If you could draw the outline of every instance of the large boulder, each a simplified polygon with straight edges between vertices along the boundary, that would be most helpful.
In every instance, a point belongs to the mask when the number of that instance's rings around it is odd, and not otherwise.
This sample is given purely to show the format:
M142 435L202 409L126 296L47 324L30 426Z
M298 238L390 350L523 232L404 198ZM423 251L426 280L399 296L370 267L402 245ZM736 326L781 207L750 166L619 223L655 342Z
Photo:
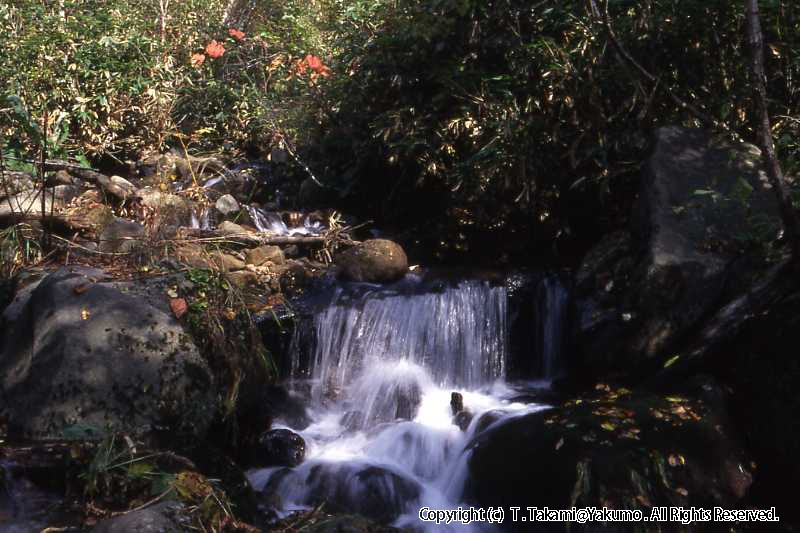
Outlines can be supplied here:
M58 438L71 426L141 433L159 431L189 438L203 438L218 409L211 372L194 344L169 312L163 290L157 293L140 284L107 281L102 271L83 268L64 268L19 292L2 316L3 337L0 341L0 415L9 421L9 433L29 437Z
M776 237L780 222L774 199L760 165L760 153L755 146L720 140L703 131L664 126L656 131L653 149L644 169L638 203L635 207L631 231L608 236L588 253L577 273L578 343L590 367L630 371L643 363L662 364L702 319L722 304L732 275L745 280L752 272L735 271L732 266L759 243Z
M336 259L336 263L339 267L342 277L350 281L379 283L397 281L408 271L408 260L405 252L400 245L392 241L384 239L371 239L363 242L339 254Z
M262 499L265 504L279 507L286 503L305 505L317 505L325 501L327 512L342 513L355 513L385 524L391 523L418 501L422 493L422 486L414 479L380 466L353 462L318 462L293 469L286 468L276 471L268 481L262 492Z
M694 383L683 392L665 396L632 393L623 389L603 388L590 396L568 402L564 405L499 422L478 435L472 443L465 497L469 502L482 506L517 506L523 509L532 505L560 509L588 507L639 510L649 517L654 506L715 507L734 508L742 502L752 482L752 464L735 436L725 408L726 399L723 391L708 379ZM555 523L540 530L549 531L616 531L615 524L592 522L584 525ZM528 525L507 522L507 530L528 531Z

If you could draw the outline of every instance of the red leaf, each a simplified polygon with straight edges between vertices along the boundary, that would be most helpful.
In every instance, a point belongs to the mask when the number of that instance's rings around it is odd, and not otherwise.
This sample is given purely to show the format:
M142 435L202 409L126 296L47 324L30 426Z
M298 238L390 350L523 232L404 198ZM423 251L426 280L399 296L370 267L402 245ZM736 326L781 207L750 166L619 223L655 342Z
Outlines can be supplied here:
M173 313L178 320L187 312L188 308L186 301L182 298L175 298L170 300L170 307Z
M232 28L228 30L229 35L235 39L235 40L240 41L244 40L245 36L245 33L237 29Z
M205 51L207 55L213 59L219 58L224 55L225 49L223 45L215 40L212 40L207 46Z

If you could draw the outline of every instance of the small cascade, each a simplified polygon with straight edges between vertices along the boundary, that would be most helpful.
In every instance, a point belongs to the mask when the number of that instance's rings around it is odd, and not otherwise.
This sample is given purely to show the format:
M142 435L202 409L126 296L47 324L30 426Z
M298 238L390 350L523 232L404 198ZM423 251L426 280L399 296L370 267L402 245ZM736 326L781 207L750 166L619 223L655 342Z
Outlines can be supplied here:
M354 284L337 286L307 327L296 329L292 365L293 383L307 394L312 424L302 429L282 425L279 419L274 427L289 427L306 441L306 461L293 468L273 467L249 472L251 482L278 517L326 501L331 509L362 514L383 523L423 530L491 531L487 524L426 524L417 517L421 506L450 510L464 504L461 499L468 473L469 443L479 433L512 417L547 408L531 400L517 401L526 393L505 383L509 340L507 288L476 280L463 280L457 283L427 282L411 275L394 286ZM567 304L554 284L541 287L543 300L555 306L558 316L542 324L544 350L554 358L551 369L558 372L559 337ZM450 398L455 391L462 397L464 410L460 425ZM300 346L311 342L310 353L301 354Z
M563 355L565 344L569 299L569 293L558 275L548 275L541 280L536 291L535 314L537 341L536 349L541 365L541 376L547 379L555 378L564 372Z
M393 374L408 367L395 365L399 361L413 363L425 369L439 387L449 386L476 387L504 377L507 347L506 306L505 289L476 281L465 281L455 286L440 288L435 292L409 293L385 291L378 288L368 288L356 294L346 288L337 289L331 304L313 319L317 343L312 362L311 375L319 385L317 393L334 394L357 376L362 375L362 386L366 377L388 371ZM377 385L377 380L367 380Z
M247 210L257 229L262 232L268 232L277 235L319 235L326 229L320 222L314 221L307 215L303 218L302 226L293 227L289 228L282 218L277 213L271 212L252 206L248 206Z

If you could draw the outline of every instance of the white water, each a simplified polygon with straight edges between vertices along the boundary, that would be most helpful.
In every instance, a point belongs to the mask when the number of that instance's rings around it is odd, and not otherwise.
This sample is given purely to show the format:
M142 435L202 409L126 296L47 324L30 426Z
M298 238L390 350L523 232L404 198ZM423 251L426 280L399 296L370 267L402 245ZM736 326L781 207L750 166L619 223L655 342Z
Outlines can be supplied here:
M290 427L307 441L306 461L293 469L271 468L250 472L250 480L256 490L265 489L265 497L281 515L313 506L324 499L352 512L368 514L398 526L413 526L426 530L490 531L489 524L453 524L446 526L421 522L418 517L419 508L452 509L459 507L467 474L468 444L478 431L509 418L547 407L511 401L518 391L504 383L508 340L505 289L476 281L463 281L457 285L432 291L389 290L373 286L337 289L331 304L313 319L317 344L308 369L302 369L296 357L294 373L311 378L311 425L303 430ZM455 425L450 403L452 391L462 394L464 407L474 415L466 432Z
M247 210L257 229L262 232L268 232L277 235L284 235L288 236L295 235L320 235L325 229L321 223L311 220L307 215L303 221L303 225L298 227L289 227L278 214L266 211L253 206L248 206Z

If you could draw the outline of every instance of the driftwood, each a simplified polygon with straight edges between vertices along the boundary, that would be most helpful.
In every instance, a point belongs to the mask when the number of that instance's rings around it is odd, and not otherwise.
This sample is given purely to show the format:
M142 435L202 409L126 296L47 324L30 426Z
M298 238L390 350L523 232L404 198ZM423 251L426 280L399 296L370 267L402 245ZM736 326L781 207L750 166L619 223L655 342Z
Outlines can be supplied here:
M360 243L338 232L330 232L318 236L296 235L291 236L252 232L242 233L228 233L215 230L207 230L187 228L180 228L179 237L201 241L224 241L237 243L248 246L259 245L322 245L333 241L337 243L352 246Z
M43 216L41 209L33 208L25 210L15 209L0 209L0 227L22 222L37 222L46 224L50 226L58 226L66 228L72 232L87 232L94 231L97 226L97 214L91 211L88 212L84 209L74 208L69 211L59 212L51 212L48 204ZM8 207L7 201L5 207Z

